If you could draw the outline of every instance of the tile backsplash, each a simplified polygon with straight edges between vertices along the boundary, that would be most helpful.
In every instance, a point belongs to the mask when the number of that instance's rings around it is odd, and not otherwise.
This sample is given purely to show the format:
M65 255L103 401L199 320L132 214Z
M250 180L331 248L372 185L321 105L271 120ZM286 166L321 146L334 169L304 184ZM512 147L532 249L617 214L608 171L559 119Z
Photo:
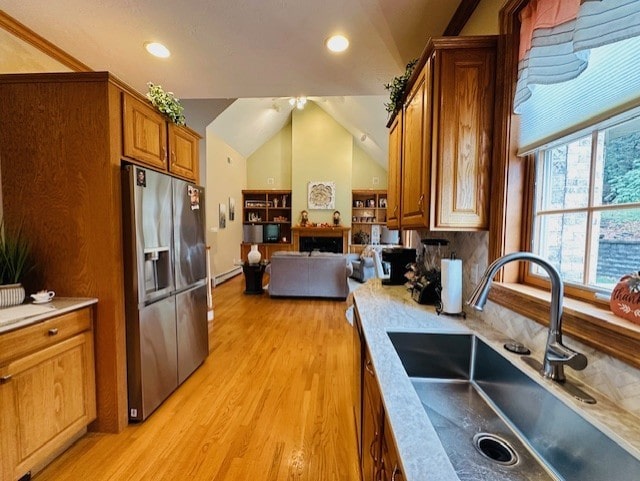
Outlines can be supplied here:
M565 343L570 347L586 355L590 364L582 371L575 371L569 368L565 371L568 376L577 379L607 397L620 406L640 417L640 370L579 342L565 335ZM475 311L465 305L466 314L482 320L497 330L505 333L505 338L512 338L524 344L532 351L532 355L541 360L543 356L547 337L547 328L502 306L488 301L483 312ZM488 267L488 232L431 233L427 231L415 231L414 240L430 237L448 239L450 243L449 252L456 252L456 257L463 260L463 299L467 300L476 284L472 281L472 269L476 264L479 278Z

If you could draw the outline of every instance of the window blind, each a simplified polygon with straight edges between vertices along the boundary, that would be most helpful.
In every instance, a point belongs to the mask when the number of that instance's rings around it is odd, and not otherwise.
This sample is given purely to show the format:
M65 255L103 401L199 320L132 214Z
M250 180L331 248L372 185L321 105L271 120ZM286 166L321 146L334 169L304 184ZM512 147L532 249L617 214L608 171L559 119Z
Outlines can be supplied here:
M530 98L519 107L520 117L520 133L518 154L523 155L543 146L552 144L554 140L566 137L587 127L640 105L640 37L634 37L618 42L591 49L587 67L578 77L565 82L548 85L535 85Z

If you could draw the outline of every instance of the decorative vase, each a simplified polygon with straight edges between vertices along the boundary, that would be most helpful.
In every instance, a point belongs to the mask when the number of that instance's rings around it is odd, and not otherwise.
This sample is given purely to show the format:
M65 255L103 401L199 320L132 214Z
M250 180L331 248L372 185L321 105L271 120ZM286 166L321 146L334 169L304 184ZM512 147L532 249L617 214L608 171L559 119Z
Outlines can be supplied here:
M623 276L613 290L610 299L610 307L612 312L616 315L633 323L640 324L640 292L632 292L629 283L631 276Z
M21 304L25 298L25 290L21 284L9 284L5 285L0 285L0 308L8 307Z
M250 251L247 255L247 257L249 264L256 264L260 263L261 259L261 254L259 250L258 249L258 245L256 244L252 244L251 247Z

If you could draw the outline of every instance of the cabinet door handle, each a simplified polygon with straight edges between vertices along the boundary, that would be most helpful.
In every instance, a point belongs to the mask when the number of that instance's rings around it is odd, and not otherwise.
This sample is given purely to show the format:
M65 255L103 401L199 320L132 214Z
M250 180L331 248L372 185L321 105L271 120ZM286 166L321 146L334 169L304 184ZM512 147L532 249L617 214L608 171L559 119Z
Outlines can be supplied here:
M371 375L375 375L375 374L371 367L372 364L370 360L367 360L365 363L365 367L366 371L370 373Z
M0 385L8 383L12 378L12 376L13 375L9 374L0 377Z
M398 206L396 205L395 204L393 211L394 214L396 214L398 210Z
M48 335L50 336L54 336L58 334L58 328L52 328L48 330Z
M423 210L423 206L422 206L424 198L424 192L420 197L418 201L418 210L421 212Z
M174 151L172 151L171 154L171 163L174 167L177 164L176 159L176 155Z
M379 468L376 472L375 477L374 476L375 481L383 481L385 478L386 469L385 468L384 463L383 461L381 465Z
M397 481L396 475L402 477L402 473L398 466L398 464L395 464L392 474L391 481Z
M167 153L165 147L161 147L161 154L162 160L166 161L167 159Z
M378 440L379 433L375 431L374 438L371 443L370 446L369 452L372 459L376 462L378 461L378 457L374 451L374 449Z

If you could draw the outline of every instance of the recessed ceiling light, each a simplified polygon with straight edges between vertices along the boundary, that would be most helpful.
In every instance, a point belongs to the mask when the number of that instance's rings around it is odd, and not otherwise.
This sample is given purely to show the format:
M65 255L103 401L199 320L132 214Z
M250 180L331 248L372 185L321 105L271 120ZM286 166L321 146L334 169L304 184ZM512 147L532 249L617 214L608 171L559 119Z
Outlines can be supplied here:
M157 57L162 58L167 58L171 55L169 50L165 46L160 43L156 42L148 42L144 44L146 50L151 54Z
M335 35L327 39L326 44L327 47L330 51L338 53L345 51L349 45L349 40L345 36L341 35Z

